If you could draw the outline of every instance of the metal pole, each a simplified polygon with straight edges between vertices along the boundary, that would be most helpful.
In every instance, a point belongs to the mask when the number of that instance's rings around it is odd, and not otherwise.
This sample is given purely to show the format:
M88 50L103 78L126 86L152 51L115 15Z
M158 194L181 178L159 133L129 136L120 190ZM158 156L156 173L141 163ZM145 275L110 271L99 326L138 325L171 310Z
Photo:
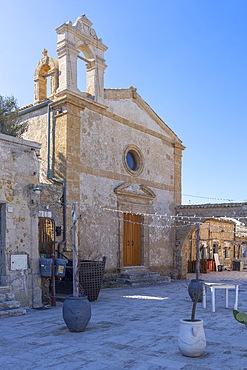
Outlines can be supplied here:
M196 277L197 281L199 279L200 265L200 223L198 223L197 231L197 235L196 250Z
M52 290L51 294L52 292L51 299L51 306L56 306L56 296L55 279L55 256L53 252L52 257L52 284L51 282L52 286Z
M77 222L78 216L78 203L74 202L72 206L72 235L73 241L72 239L73 247L73 296L77 297L79 296L79 292L78 273L77 271L78 267L78 226Z

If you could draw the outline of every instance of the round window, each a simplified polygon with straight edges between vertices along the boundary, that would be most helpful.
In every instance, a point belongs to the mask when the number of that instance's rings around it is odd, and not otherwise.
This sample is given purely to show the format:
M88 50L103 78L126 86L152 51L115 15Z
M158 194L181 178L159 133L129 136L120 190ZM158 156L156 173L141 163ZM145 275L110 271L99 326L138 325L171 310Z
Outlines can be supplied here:
M142 166L143 162L141 153L139 149L133 146L129 146L125 149L124 156L124 164L126 168L126 170L132 174L139 174L142 169Z
M128 151L126 157L126 161L129 168L129 169L133 171L137 171L139 167L139 158L138 158L136 153L133 151Z

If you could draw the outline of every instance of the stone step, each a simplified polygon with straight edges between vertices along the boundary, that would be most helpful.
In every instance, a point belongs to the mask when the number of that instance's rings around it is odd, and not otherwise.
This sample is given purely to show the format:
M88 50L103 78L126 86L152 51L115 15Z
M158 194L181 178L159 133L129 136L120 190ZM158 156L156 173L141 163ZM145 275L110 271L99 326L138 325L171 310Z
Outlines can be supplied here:
M123 274L134 273L143 272L141 273L146 273L150 272L150 271L149 267L143 266L135 266L133 267L127 267L121 268L121 273Z
M0 286L0 293L6 293L10 291L9 287L7 286Z
M8 286L0 286L0 318L3 318L13 316L18 316L26 314L26 309L20 307L20 302L15 300L15 295L10 290Z
M0 293L0 302L14 300L15 298L14 293L10 292L5 292L7 293Z
M12 309L0 310L0 318L4 318L14 316L20 316L26 314L26 309L22 308L14 308Z
M124 278L132 280L138 280L150 278L153 279L157 279L160 277L160 273L159 272L141 271L136 272L132 271L128 271L130 272L121 273L119 277L120 278Z
M149 284L155 284L167 282L171 282L171 278L168 276L158 276L156 277L143 277L139 279L136 277L131 279L119 277L117 280L118 283L122 282L125 284L132 285L132 286L136 285Z
M15 300L11 300L7 301L8 300L1 302L0 303L0 310L5 310L19 308L20 306L20 302Z

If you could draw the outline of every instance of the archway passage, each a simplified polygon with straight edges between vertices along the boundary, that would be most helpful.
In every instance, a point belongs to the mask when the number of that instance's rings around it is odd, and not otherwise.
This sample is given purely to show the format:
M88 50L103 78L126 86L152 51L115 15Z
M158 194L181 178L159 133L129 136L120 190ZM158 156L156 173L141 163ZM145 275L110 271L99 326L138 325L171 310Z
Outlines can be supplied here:
M137 266L141 265L141 215L134 214L128 213L124 213L124 237L123 260L123 266Z
M208 235L204 241L204 246L211 243L211 253L215 251L220 255L220 245L223 258L231 258L231 253L235 254L235 258L242 258L245 262L245 245L247 245L247 203L232 203L185 205L176 206L176 238L175 265L180 275L184 278L186 277L187 269L187 264L189 257L189 248L185 248L190 245L190 237L193 226L199 223L203 223L209 219L213 220L218 219L222 221L233 220L236 226L236 233L235 249L233 244L231 247L232 237L228 238L225 238L225 242L231 242L222 244L216 240L213 230L208 228ZM230 226L226 228L223 227L218 229L222 238L224 234L222 230L226 231ZM241 229L237 231L238 226L239 224ZM246 230L241 231L242 228Z

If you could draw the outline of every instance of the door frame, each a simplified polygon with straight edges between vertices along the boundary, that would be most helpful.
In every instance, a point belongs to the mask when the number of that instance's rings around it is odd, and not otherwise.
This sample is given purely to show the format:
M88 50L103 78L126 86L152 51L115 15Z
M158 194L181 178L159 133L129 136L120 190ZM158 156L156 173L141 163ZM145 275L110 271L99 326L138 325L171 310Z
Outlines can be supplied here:
M141 260L139 266L149 267L149 252L150 248L149 235L149 226L152 221L152 207L153 201L156 196L152 190L144 185L140 185L136 183L123 182L113 190L117 197L117 204L118 226L118 243L117 264L117 268L119 271L126 266L124 266L124 213L138 214L141 215L141 239L140 244L141 252Z

